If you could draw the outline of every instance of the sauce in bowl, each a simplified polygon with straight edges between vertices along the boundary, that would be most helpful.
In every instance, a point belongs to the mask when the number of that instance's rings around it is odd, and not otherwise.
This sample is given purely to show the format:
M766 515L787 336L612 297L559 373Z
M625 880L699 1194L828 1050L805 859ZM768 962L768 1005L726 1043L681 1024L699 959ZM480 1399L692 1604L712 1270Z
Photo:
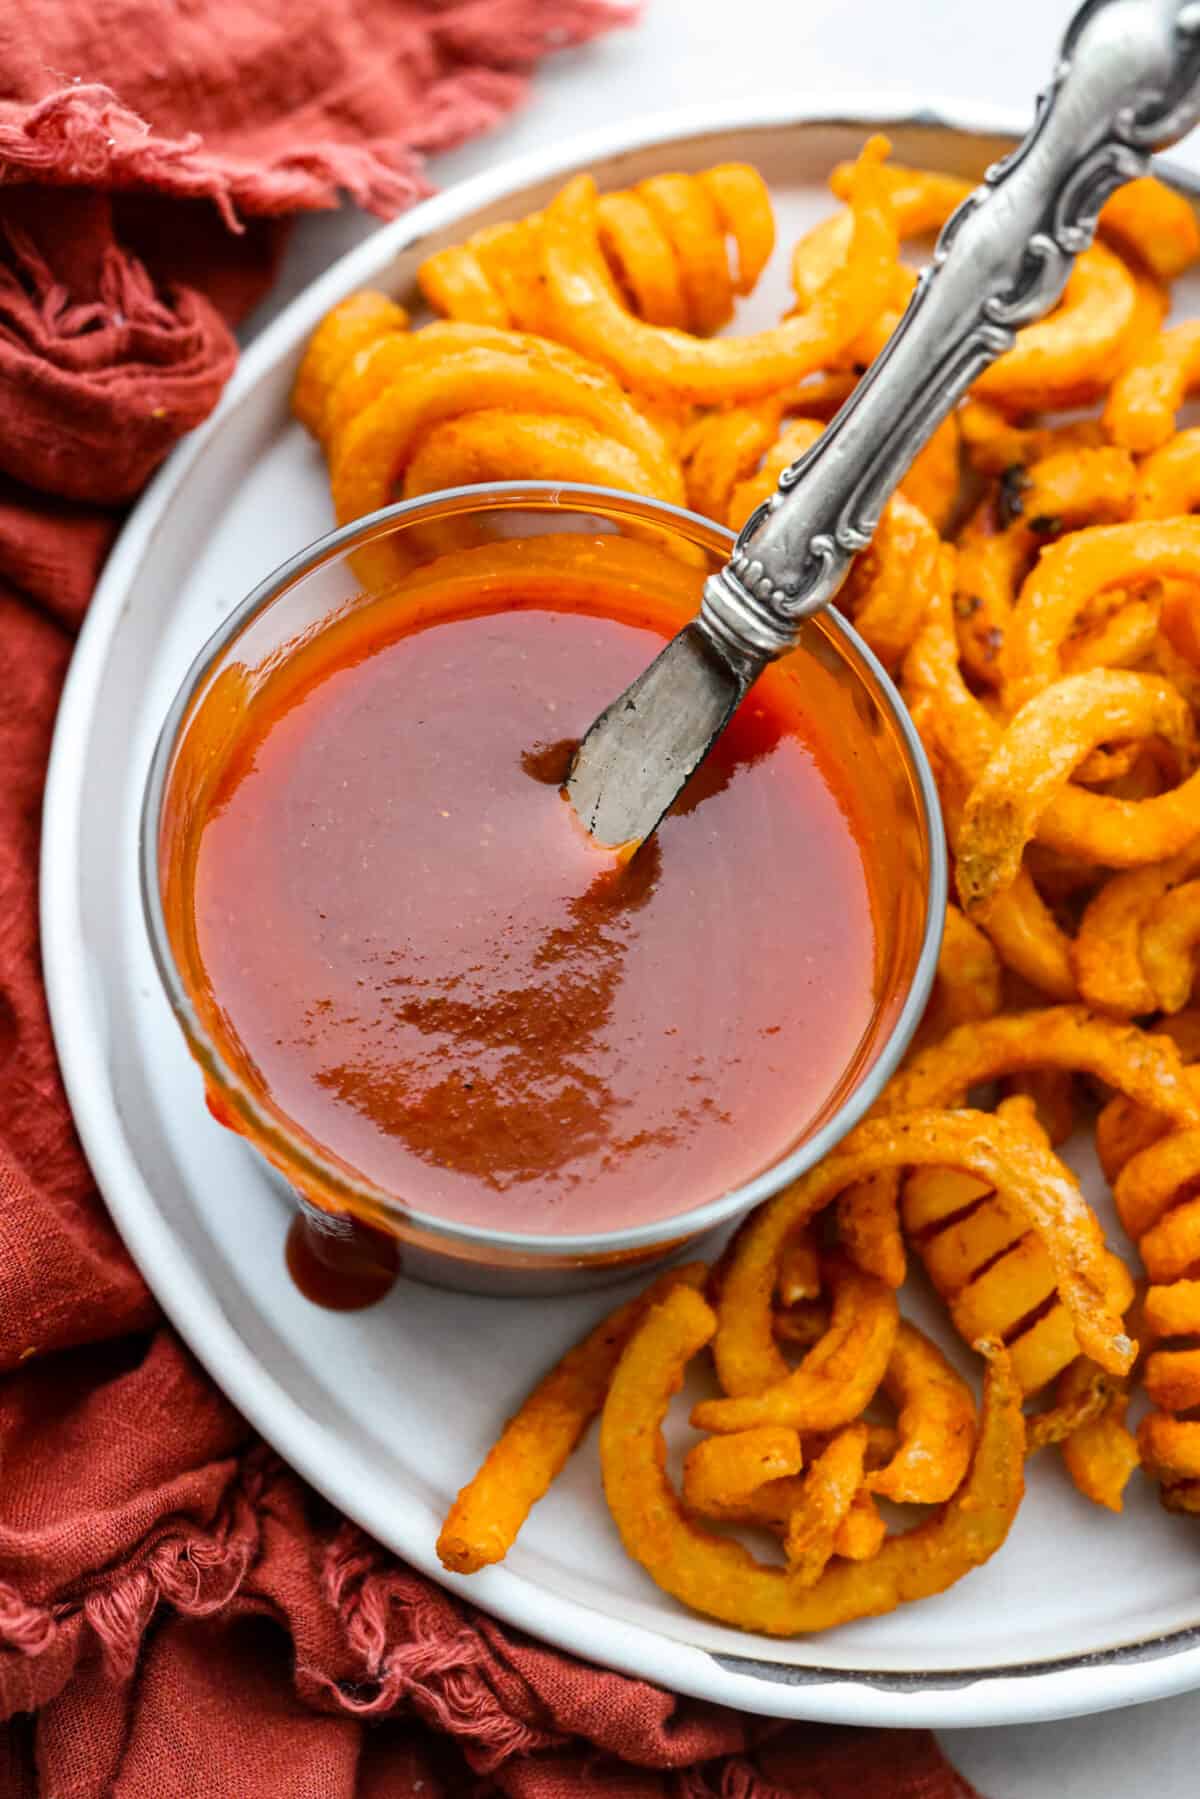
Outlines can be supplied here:
M766 672L652 841L625 864L587 839L559 789L573 746L593 717L647 662L693 606L654 581L620 582L621 556L598 572L583 554L557 559L545 539L441 558L408 595L347 609L234 694L212 692L220 729L193 718L190 739L207 770L167 873L168 919L192 995L223 1056L301 1138L406 1206L449 1221L531 1233L583 1233L667 1219L737 1187L774 1162L835 1109L868 1045L880 1000L880 887L865 793L855 788L833 734L847 721L785 663ZM651 551L615 540L634 569Z

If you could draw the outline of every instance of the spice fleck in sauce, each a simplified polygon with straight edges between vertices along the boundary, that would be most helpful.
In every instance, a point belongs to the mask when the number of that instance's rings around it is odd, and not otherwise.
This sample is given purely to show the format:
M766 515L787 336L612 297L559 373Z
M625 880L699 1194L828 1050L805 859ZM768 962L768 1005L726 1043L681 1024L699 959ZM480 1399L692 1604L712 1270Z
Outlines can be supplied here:
M194 856L194 946L225 1031L280 1109L316 1142L411 1207L450 1220L527 1232L593 1232L671 1216L739 1185L781 1155L825 1107L873 1020L877 959L871 894L857 827L806 714L801 686L778 670L763 678L655 838L624 867L586 838L559 791L572 747L595 713L648 662L676 621L602 616L527 602L525 607L454 616L427 609L422 627L374 639L334 634L279 703L260 696L216 785Z

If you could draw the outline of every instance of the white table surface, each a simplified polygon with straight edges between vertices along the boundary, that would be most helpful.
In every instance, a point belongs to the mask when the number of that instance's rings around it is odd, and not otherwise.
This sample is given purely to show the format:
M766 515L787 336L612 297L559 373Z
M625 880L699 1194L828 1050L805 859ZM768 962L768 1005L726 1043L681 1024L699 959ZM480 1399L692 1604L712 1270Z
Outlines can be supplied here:
M1055 45L1073 8L1066 0L1008 0L988 7L975 0L649 0L642 24L550 61L536 78L531 103L504 128L432 163L432 176L444 186L519 153L563 141L590 128L676 106L768 92L834 96L838 91L872 89L898 95L947 95L1024 108L1051 65ZM990 1799L1129 1799L1153 1791L1156 1799L1194 1799L1199 1792L1200 1694L1099 1717L1031 1727L944 1733L943 1741L959 1768ZM350 208L299 225L277 290L249 323L249 335L334 258L373 229L376 222ZM1200 169L1200 131L1195 141L1172 155Z

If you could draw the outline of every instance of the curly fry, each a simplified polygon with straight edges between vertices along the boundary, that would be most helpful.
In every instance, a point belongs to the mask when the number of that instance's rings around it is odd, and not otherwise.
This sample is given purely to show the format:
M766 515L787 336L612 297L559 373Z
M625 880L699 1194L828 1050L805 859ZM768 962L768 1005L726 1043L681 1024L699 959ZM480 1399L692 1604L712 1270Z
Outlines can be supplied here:
M820 1297L822 1289L818 1251L814 1234L811 1230L801 1229L785 1244L781 1254L776 1292L780 1306L789 1307Z
M1141 935L1140 952L1143 967L1159 1008L1168 1013L1179 1012L1188 1004L1196 977L1196 953L1200 945L1200 881L1192 880L1172 888L1154 903Z
M735 489L747 479L776 441L781 417L780 402L768 401L708 413L691 431L684 460L688 503L692 509L719 522L725 522ZM820 426L814 426L811 438L805 432L805 447L819 435Z
M833 1563L813 1587L801 1587L788 1570L762 1567L740 1544L718 1536L688 1518L666 1475L662 1422L688 1362L711 1338L716 1320L697 1294L680 1289L651 1311L622 1358L605 1404L601 1428L601 1458L607 1501L626 1549L664 1590L696 1610L741 1627L778 1636L802 1634L894 1609L899 1603L940 1592L1001 1547L1023 1493L1024 1425L1004 1350L990 1345L980 1438L968 1478L952 1500L915 1530L887 1540L871 1561Z
M1102 235L1133 253L1163 281L1173 280L1200 258L1200 229L1192 203L1183 195L1153 177L1142 177L1120 187L1108 200L1100 211L1099 226Z
M503 329L511 326L513 322L509 309L495 289L475 249L469 244L448 247L426 258L417 269L417 280L422 296L436 313L453 320Z
M790 1572L800 1587L811 1587L821 1576L833 1555L837 1536L849 1515L855 1497L862 1484L867 1436L866 1427L859 1425L842 1430L812 1464L804 1476L799 1501L790 1518L783 1545Z
M999 476L1014 468L1024 468L1052 454L1103 447L1107 441L1100 421L1088 419L1055 426L1029 425L1015 422L1011 414L989 401L968 397L957 413L963 445L969 462L981 474Z
M1181 1191L1200 1181L1200 1128L1192 1127L1172 1132L1142 1150L1125 1163L1114 1185L1114 1196L1119 1215L1129 1235L1137 1241L1158 1225Z
M1134 516L1139 519L1164 519L1189 514L1200 505L1200 427L1179 432L1142 461L1137 476Z
M900 1316L892 1289L836 1257L827 1265L827 1283L833 1299L830 1328L795 1370L789 1370L775 1346L768 1318L767 1352L774 1378L751 1387L741 1381L741 1361L729 1359L721 1336L716 1347L718 1374L727 1397L700 1402L691 1412L694 1427L715 1432L740 1431L760 1423L781 1424L805 1431L833 1431L858 1417L879 1387L895 1338ZM741 1245L728 1271L717 1314L725 1319L728 1298L745 1252Z
M485 409L435 425L422 439L404 473L403 495L409 498L451 487L515 479L578 481L666 498L661 477L636 451L582 419L546 413L525 413L499 409Z
M469 243L508 316L507 323L513 329L546 337L554 336L554 313L547 296L541 271L540 214L527 219L507 222L484 228L475 234Z
M1065 674L1083 673L1094 669L1138 667L1154 648L1158 635L1161 601L1160 594L1154 594L1120 603L1093 624L1083 627L1069 639L1062 649L1062 667ZM1113 770L1106 778L1113 779L1118 771Z
M953 1369L936 1345L912 1324L902 1320L884 1376L884 1389L898 1409L900 1441L896 1453L883 1469L865 1477L869 1492L896 1502L938 1503L949 1498L965 1478L975 1443L975 1405L969 1386Z
M871 544L858 556L838 597L838 604L887 668L894 670L905 654L925 612L938 575L940 539L923 511L897 492L885 507Z
M892 1171L884 1171L848 1188L836 1201L838 1237L843 1251L855 1266L896 1291L903 1285L907 1271L907 1259L900 1227L899 1208L899 1180Z
M435 322L414 333L389 335L368 344L344 366L330 390L326 411L323 444L330 459L348 426L390 388L408 380L418 366L440 363L454 354L468 350L518 351L532 344L552 355L556 347L534 338L480 324L452 320Z
M922 1110L868 1119L831 1156L755 1214L729 1267L718 1306L720 1328L715 1352L722 1385L728 1393L752 1395L786 1377L788 1371L773 1342L771 1304L780 1246L789 1234L855 1181L886 1168L932 1166L960 1168L989 1184L1027 1220L1048 1251L1060 1297L1071 1312L1082 1348L1103 1365L1121 1373L1133 1357L1110 1297L1111 1275L1100 1229L1073 1179L1053 1154L1031 1141L1028 1132L998 1118L968 1110ZM983 1031L1008 1019L964 1029Z
M947 909L932 996L914 1042L914 1049L936 1040L961 1023L996 1015L1002 1004L1002 968L992 941L951 902Z
M926 445L917 455L899 486L899 492L924 513L936 530L945 531L957 511L961 485L960 451L961 437L957 414L950 414L934 432Z
M786 1535L792 1517L803 1500L804 1482L793 1473L764 1478L754 1487L744 1486L756 1474L756 1456L763 1447L769 1451L757 1465L782 1467L793 1458L788 1432L769 1427L758 1427L749 1431L704 1439L690 1451L683 1465L683 1499L687 1510L697 1516L719 1522L765 1528L781 1538ZM887 1530L869 1493L860 1486L849 1513L835 1535L833 1553L860 1561L875 1553ZM896 1433L886 1426L861 1425L866 1439L865 1467L880 1466L896 1451ZM824 1454L834 1438L815 1436L803 1448L810 1461Z
M1194 1198L1185 1201L1170 1211L1140 1239L1138 1248L1147 1273L1153 1283L1165 1283L1187 1275L1194 1265L1200 1262L1200 1199Z
M1153 647L1151 660L1158 672L1171 681L1194 708L1200 711L1200 676L1194 663L1180 654L1164 629L1160 631ZM1166 584L1163 596L1163 617L1172 598L1171 584Z
M958 892L967 915L986 919L988 903L1016 880L1026 844L1036 835L1053 848L1117 867L1157 861L1177 852L1200 830L1200 775L1159 798L1126 802L1067 788L1071 773L1095 747L1106 741L1161 736L1190 758L1193 730L1190 710L1173 686L1156 678L1118 670L1096 670L1061 679L1027 702L1011 723L968 797L956 843ZM1057 800L1057 813L1047 821L1047 813ZM1086 829L1073 829L1078 818Z
M739 530L755 509L774 494L781 473L804 454L821 436L824 426L818 419L801 418L788 425L765 457L758 473L741 480L734 486L729 498L725 522L735 531Z
M906 238L940 230L953 211L974 191L972 183L960 177L911 167L897 163L889 163L884 170L888 196L900 235ZM829 178L830 190L840 199L849 199L855 166L851 161L836 164Z
M734 285L737 294L746 295L752 291L775 248L775 230L769 190L758 170L746 163L725 163L702 172L697 179L709 195L725 233L733 237L737 253L737 272Z
M878 171L887 141L873 138L863 152L854 206L855 224L850 254L807 313L747 338L698 339L635 319L614 294L597 241L595 185L587 175L574 178L545 210L542 228L543 265L561 336L619 374L630 386L649 393L672 392L707 404L757 398L791 385L808 372L825 366L869 321L885 297L896 252L896 239Z
M1040 407L1073 404L1096 397L1141 341L1161 324L1166 308L1160 284L1148 276L1139 277L1102 244L1096 244L1079 259L1059 305L1050 317L1019 332L1014 349L1004 355L976 382L976 391L1002 397L1008 405ZM953 209L971 194L970 184L956 178L892 166L886 171L893 214L901 238L939 228ZM877 354L899 315L894 310L877 319L860 350L867 361ZM809 265L821 258L809 247L793 270L794 283L802 298ZM844 191L844 171L834 170L834 192Z
M1143 1375L1144 1389L1151 1403L1162 1410L1179 1412L1191 1410L1200 1404L1200 1348L1159 1350L1148 1356Z
M1200 865L1200 848L1162 863L1156 863L1114 875L1089 902L1082 915L1071 953L1080 992L1089 1005L1118 1016L1135 1017L1155 1010L1155 992L1148 980L1141 956L1142 933L1158 902L1181 882L1186 881Z
M1123 1383L1114 1384L1083 1357L1070 1365L1060 1377L1057 1395L1058 1407L1069 1413L1085 1396L1107 1389L1108 1398L1096 1417L1078 1425L1065 1440L1062 1446L1064 1461L1073 1484L1088 1500L1119 1513L1123 1508L1123 1491L1133 1470L1139 1465L1138 1443L1124 1422L1129 1402L1128 1387Z
M799 1474L804 1462L799 1433L787 1427L764 1425L727 1435L707 1437L689 1451L684 1461L682 1490L685 1504L703 1516L718 1517L733 1515L764 1485Z
M957 844L966 794L991 755L1000 736L1000 727L962 679L952 613L954 559L952 551L944 550L923 624L905 659L902 689L936 771L950 845ZM1005 963L1050 997L1060 1000L1076 997L1076 986L1070 965L1068 940L1042 901L1027 870L1022 870L1013 886L992 904L986 930Z
M881 1103L893 1111L961 1105L969 1089L1000 1077L1040 1067L1060 1068L1090 1075L1178 1125L1200 1124L1200 1096L1189 1078L1176 1046L1167 1038L1089 1012L1081 1006L1064 1006L1004 1015L960 1027L919 1055L889 1083Z
M601 195L597 201L596 222L599 247L636 315L652 325L688 329L688 303L681 284L675 251L662 222L643 195L635 190L624 190Z
M1108 447L1087 450L1059 451L1039 459L1026 470L1010 466L998 488L983 502L960 536L955 611L962 662L976 680L989 686L1000 683L1008 627L1020 586L1042 548L1068 528L1128 518L1134 503L1135 470L1128 452Z
M1180 1476L1192 1479L1200 1478L1200 1423L1180 1420L1158 1413L1150 1413L1143 1419L1138 1432L1138 1445L1143 1465L1150 1473L1158 1477Z
M329 398L340 377L359 352L384 337L407 331L410 318L404 308L382 293L366 290L350 295L324 316L308 342L292 388L291 403L293 414L318 441L325 442L325 416Z
M899 263L893 271L890 295L884 307L867 326L836 358L837 366L848 367L856 372L863 370L880 354L893 333L908 305L915 290L917 278L915 271Z
M974 392L1012 407L1049 410L1098 398L1128 355L1131 329L1136 328L1138 295L1134 277L1121 258L1097 242L1077 258L1059 304L1049 316L1020 330L1015 345L976 379Z
M1164 595L1161 616L1161 629L1177 656L1187 663L1192 671L1200 671L1200 612L1194 587L1190 585L1171 584Z
M1187 323L1164 330L1145 344L1131 364L1114 381L1103 413L1103 423L1112 441L1140 454L1156 450L1174 434L1176 417L1200 376L1200 323Z
M681 288L686 302L686 329L704 336L715 332L733 316L733 287L726 253L723 228L710 192L699 182L683 174L666 173L641 181L637 189L671 242L678 261Z
M1200 520L1189 519L1091 526L1047 548L1022 587L1011 617L1004 653L1005 705L1011 712L1062 672L1062 650L1076 624L1091 604L1114 589L1136 589L1165 578L1180 577L1194 582L1200 575Z
M1116 1094L1101 1110L1096 1119L1095 1142L1098 1159L1106 1180L1113 1186L1123 1169L1133 1157L1168 1133L1171 1128L1170 1121L1122 1094Z
M1022 1319L1034 1308L1052 1298L1053 1270L1047 1267L1045 1251L1035 1236L1028 1234L1022 1236L955 1296L950 1309L957 1330L964 1340L971 1341L991 1318L1004 1317L1015 1335Z
M1029 1455L1047 1446L1062 1443L1076 1431L1093 1422L1105 1411L1115 1389L1111 1378L1084 1357L1079 1357L1064 1370L1054 1405L1027 1418L1026 1450ZM1068 1373L1083 1369L1082 1378L1075 1381L1068 1392L1064 1392L1062 1383Z
M1146 1340L1151 1341L1195 1334L1200 1326L1200 1279L1183 1278L1168 1286L1152 1286L1147 1289L1142 1305L1142 1319Z
M905 1217L909 1231L925 1230L919 1248L926 1270L939 1294L951 1304L979 1272L1028 1236L1027 1222L1009 1207L996 1203L993 1189L950 1168L914 1171L905 1188ZM1055 1285L1048 1263L1038 1271L1048 1277L1040 1291L1034 1292L1026 1281L1018 1310L1008 1312L1003 1322L1010 1326L1047 1297ZM930 1235L939 1222L944 1227Z
M603 1320L543 1378L508 1424L472 1480L458 1494L440 1531L437 1548L443 1567L467 1574L504 1558L533 1505L542 1498L601 1407L622 1352L646 1315L665 1297L685 1286L690 1291L702 1284L707 1271L702 1263L668 1271L645 1291Z
M514 335L509 348L480 343L408 368L405 381L386 388L340 431L331 449L331 481L336 515L342 523L385 505L425 434L433 426L468 413L497 408L581 418L635 452L654 473L659 492L682 498L682 479L660 435L607 375L563 347ZM397 577L391 547L386 541L367 546L357 554L356 569L369 586L389 583Z
M769 193L759 173L746 164L724 164L696 175L665 174L636 187L599 196L596 211L597 238L602 257L602 278L613 299L620 293L636 315L650 324L699 331L715 330L732 314L732 292L750 292L773 249L774 225ZM417 270L418 287L436 312L462 322L556 336L556 314L548 299L541 263L542 213L485 227L465 242L430 255ZM737 256L737 277L730 272L725 238L733 237Z
M1058 1304L1019 1335L1010 1350L1014 1377L1024 1394L1032 1394L1041 1390L1079 1355L1079 1342L1069 1316L1062 1306Z
M794 313L803 313L811 307L831 280L844 265L849 254L854 232L854 219L851 211L846 209L821 221L801 236L793 247L790 264L791 279L796 301ZM886 305L896 275L894 266L889 272L886 288L880 290L879 305Z
M1070 1071L1059 1069L1037 1069L1022 1072L1009 1078L1005 1085L1006 1095L1024 1095L1032 1100L1039 1125L1054 1148L1066 1142L1074 1132L1077 1122L1074 1078Z
M879 1512L873 1496L862 1487L854 1495L849 1509L834 1535L833 1550L836 1556L856 1562L869 1561L878 1553L884 1542L887 1534L886 1522Z
M1023 1393L1035 1393L1079 1358L1078 1344L1069 1314L1054 1295L1053 1271L1043 1249L1027 1234L1023 1220L986 1184L949 1168L925 1168L911 1174L904 1191L904 1218L935 1287L948 1304L957 1329L968 1337L980 1329L1007 1339L1014 1372ZM1031 1133L1035 1142L1046 1143L1029 1095L1017 1095L1000 1102L999 1115ZM1107 1267L1110 1296L1116 1310L1126 1310L1134 1292L1127 1271L1117 1258L1109 1256ZM1039 1436L1047 1427L1035 1420L1029 1428Z

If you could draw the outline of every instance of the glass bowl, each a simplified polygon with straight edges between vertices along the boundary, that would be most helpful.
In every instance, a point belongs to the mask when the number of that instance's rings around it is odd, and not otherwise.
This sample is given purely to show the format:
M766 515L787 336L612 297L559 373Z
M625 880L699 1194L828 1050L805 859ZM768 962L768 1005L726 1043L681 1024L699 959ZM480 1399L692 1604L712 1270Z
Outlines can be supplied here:
M447 554L513 539L573 538L582 553L613 560L638 543L640 565L661 569L680 605L679 624L697 608L703 579L728 557L732 534L692 513L615 491L551 483L509 483L454 490L394 505L331 533L276 570L233 611L194 661L161 729L144 796L141 842L142 893L148 933L167 996L203 1076L208 1106L221 1123L243 1135L318 1227L336 1235L362 1223L387 1234L405 1275L473 1292L548 1293L602 1284L659 1261L778 1192L824 1156L872 1105L908 1046L933 984L947 893L944 840L933 776L900 696L876 659L836 610L806 622L798 647L787 659L839 729L823 743L844 759L872 821L879 946L875 1007L868 1028L816 1115L806 1120L785 1153L740 1186L665 1219L583 1234L531 1234L452 1221L414 1209L323 1147L279 1108L222 1039L219 1008L202 977L189 920L189 849L222 753L258 684L332 620L393 594L420 616L422 572Z

